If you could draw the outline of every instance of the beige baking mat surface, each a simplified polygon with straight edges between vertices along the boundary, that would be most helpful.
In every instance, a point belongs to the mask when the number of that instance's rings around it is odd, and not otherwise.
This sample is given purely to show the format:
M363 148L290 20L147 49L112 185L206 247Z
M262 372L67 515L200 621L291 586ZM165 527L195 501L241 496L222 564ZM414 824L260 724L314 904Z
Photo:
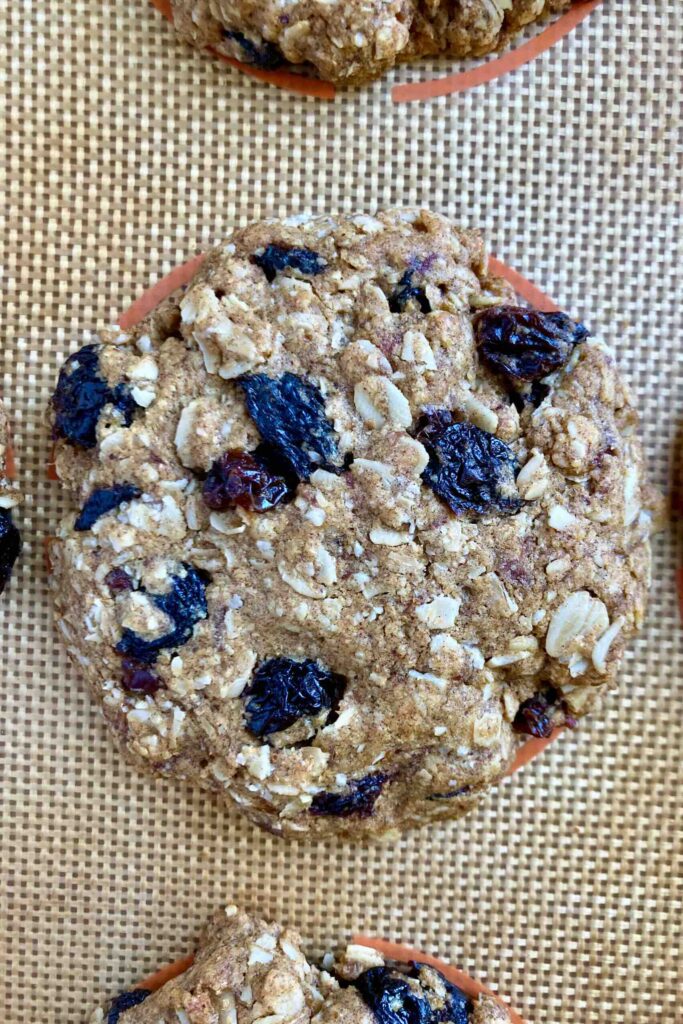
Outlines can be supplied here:
M91 327L112 320L153 280L248 219L295 210L371 210L385 204L423 204L487 231L493 251L607 336L639 397L653 478L670 491L674 448L683 431L683 331L679 268L681 264L680 0L604 3L567 39L520 71L481 89L427 103L392 104L389 85L452 70L439 63L401 70L390 79L327 103L283 93L182 47L148 0L13 0L0 6L2 116L0 242L3 390L14 421L21 484L29 495L23 514L26 553L2 606L2 720L4 767L0 895L4 920L2 1020L7 1024L77 1024L91 1003L189 950L201 922L216 905L233 900L296 924L314 954L358 931L408 941L451 960L493 986L535 1024L675 1021L682 980L683 858L676 803L683 781L683 641L674 588L675 540L671 530L656 543L653 596L647 629L624 663L621 692L598 717L562 739L465 822L410 835L391 846L289 845L268 836L197 791L137 777L119 758L51 631L41 543L60 512L60 494L44 479L47 445L44 408L57 365Z

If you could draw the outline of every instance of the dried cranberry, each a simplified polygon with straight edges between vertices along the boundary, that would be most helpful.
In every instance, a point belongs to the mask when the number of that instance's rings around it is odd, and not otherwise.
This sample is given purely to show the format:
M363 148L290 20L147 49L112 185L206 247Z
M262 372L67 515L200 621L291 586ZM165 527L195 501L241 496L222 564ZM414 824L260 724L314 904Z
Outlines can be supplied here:
M272 70L281 66L284 62L283 54L276 45L264 40L257 44L242 33L235 30L223 29L224 37L236 43L242 51L242 61L264 70Z
M132 658L123 657L122 662L122 674L121 681L124 688L130 692L148 695L154 694L162 686L162 682L156 674L151 671L148 667Z
M414 269L408 269L400 279L398 287L389 298L389 308L392 313L402 313L410 303L415 303L423 314L431 313L431 305L423 288L412 284Z
M296 491L297 480L286 466L278 466L276 456L268 454L267 445L262 445L251 453L241 450L229 450L219 457L213 464L203 486L203 498L206 505L213 510L225 511L236 506L255 512L265 512L282 503L292 500Z
M263 440L300 480L307 480L317 467L339 472L344 466L338 464L338 452L333 426L326 416L324 399L317 386L312 381L288 372L276 379L259 373L247 375L238 380L244 393L248 412L258 429Z
M553 716L559 701L559 696L554 689L549 688L529 699L521 703L513 721L513 727L516 732L540 738L547 738L552 734L554 727Z
M523 503L516 489L515 480L519 467L513 452L503 441L469 423L454 422L451 414L446 410L437 410L427 414L419 421L416 436L429 452L429 462L421 477L455 513L478 516L493 512L500 514L513 514L519 510Z
M575 346L585 340L589 333L585 326L572 320L562 312L547 313L506 305L485 309L476 315L473 322L476 341L482 360L516 389L535 382L560 369L566 364Z
M115 567L105 576L104 582L112 593L119 593L131 590L133 589L133 580L123 568Z
M184 572L172 578L170 591L165 594L149 594L151 602L172 620L174 628L171 632L161 637L151 640L144 639L128 628L124 629L120 640L116 646L117 651L144 664L153 664L163 649L180 647L189 641L192 636L196 623L207 616L207 605L205 591L205 576L190 564L183 563Z
M100 517L115 509L124 502L130 501L140 496L141 492L139 488L131 484L125 483L95 490L87 498L73 526L76 531L88 531Z
M374 810L374 806L388 778L385 773L374 773L348 783L347 789L340 793L324 792L318 793L313 799L311 806L311 811L314 815L346 817L350 816L365 817L371 816Z
M264 273L268 281L272 282L275 278L277 273L287 269L294 269L307 276L315 276L327 270L327 265L320 255L310 249L286 246L273 243L266 246L262 254L257 253L252 256L252 260Z
M309 659L301 661L283 657L267 659L256 669L252 680L243 695L248 698L245 708L246 728L256 736L265 736L286 728L303 717L316 715L326 708L335 709L343 695L345 683L344 678L324 668L317 662Z
M19 532L14 524L10 510L0 508L0 593L2 593L10 578L14 564L20 553L22 545Z
M111 1001L107 1013L106 1024L118 1024L119 1018L125 1011L134 1007L141 1003L151 994L150 990L140 988L122 993Z
M126 426L130 426L136 406L127 386L122 383L111 389L100 373L99 350L96 345L87 345L69 357L60 371L57 386L52 397L52 405L55 413L54 436L65 440L76 447L91 448L97 444L96 429L100 414L105 405L110 404L119 410Z

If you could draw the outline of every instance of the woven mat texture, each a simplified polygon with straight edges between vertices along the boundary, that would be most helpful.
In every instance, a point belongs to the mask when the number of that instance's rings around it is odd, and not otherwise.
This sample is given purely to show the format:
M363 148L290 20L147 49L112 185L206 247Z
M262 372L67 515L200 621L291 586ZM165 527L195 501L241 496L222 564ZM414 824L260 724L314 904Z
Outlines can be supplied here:
M0 1005L4 1024L77 1024L90 1005L190 949L202 920L219 904L234 901L297 925L314 955L358 931L411 942L451 960L494 987L534 1024L675 1021L682 987L683 855L676 805L683 783L683 639L673 578L680 553L674 525L656 541L652 600L647 628L624 663L620 689L600 716L561 738L540 760L508 782L465 822L410 835L389 846L287 844L263 833L197 790L137 777L119 757L52 631L41 543L65 508L56 486L46 481L46 401L60 361L96 326L112 321L150 282L249 219L298 211L371 210L389 204L424 204L487 232L493 251L613 343L640 402L652 477L671 494L683 425L681 282L680 0L605 2L568 38L524 68L483 88L425 103L393 104L389 85L453 70L437 62L402 69L368 88L340 93L331 104L282 92L182 46L147 0L12 0L0 6L2 387L14 424L21 484L28 495L22 518L27 549L2 606L3 819L0 858L3 935Z

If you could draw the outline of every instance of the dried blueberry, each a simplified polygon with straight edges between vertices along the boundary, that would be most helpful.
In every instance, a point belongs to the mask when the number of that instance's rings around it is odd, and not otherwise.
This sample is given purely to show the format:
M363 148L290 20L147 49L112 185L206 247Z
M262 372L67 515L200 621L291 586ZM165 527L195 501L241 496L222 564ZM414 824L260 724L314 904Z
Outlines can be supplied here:
M96 431L99 416L104 406L110 404L118 409L126 426L130 426L136 406L127 386L122 383L111 389L100 373L98 348L94 345L87 345L69 357L60 371L57 386L51 400L55 414L54 437L64 439L77 447L92 448L97 444Z
M431 313L431 306L423 288L412 284L414 270L409 269L404 274L399 282L398 287L389 298L389 308L392 313L402 313L410 303L415 303L423 314Z
M417 437L429 452L429 462L421 477L455 513L479 516L489 513L513 514L519 510L523 503L516 490L515 480L519 467L513 452L502 440L472 424L452 421L452 415L445 410L438 410L423 417L418 424Z
M244 696L248 698L245 708L246 728L256 736L265 736L286 728L304 716L312 716L327 708L335 710L344 692L345 681L342 676L332 673L313 660L298 661L283 657L267 659L256 669L252 681L244 692Z
M473 1009L473 1004L465 993L458 987L441 976L447 992L447 1005L442 1012L440 1016L440 1020L452 1022L452 1024L468 1024L472 1015Z
M513 728L517 733L529 735L538 738L547 738L552 734L554 726L553 716L559 701L559 696L553 688L548 689L521 703L513 721Z
M374 967L362 973L355 981L355 985L364 1002L372 1012L378 1024L430 1024L432 1010L428 1001L412 988L407 980L387 967Z
M419 979L421 983L432 989L430 974L436 974L445 990L446 996L443 1006L436 1008L432 1007L429 1024L441 1024L446 1021L452 1024L468 1024L473 1010L473 1004L464 991L444 977L444 975L433 966L414 961L412 965L411 976ZM426 978L420 975L423 970L428 972Z
M347 789L340 793L324 792L318 793L313 799L311 806L311 813L322 816L330 816L347 817L351 816L368 817L372 815L377 800L388 777L385 773L374 773L348 783Z
M88 531L100 517L116 508L124 502L130 501L140 496L141 490L132 484L120 484L107 488L97 489L88 496L74 525L76 531Z
M146 989L139 988L130 991L124 992L112 1000L107 1011L106 1024L118 1024L120 1015L143 1002L152 992Z
M451 1022L451 1024L468 1024L472 1015L473 1005L471 1001L464 991L448 980L434 967L428 968L437 974L446 991L446 999L444 1007L432 1013L430 1024L440 1024L440 1022ZM416 963L415 968L418 974L423 965Z
M270 283L274 280L277 273L286 269L294 269L305 275L315 276L325 271L328 267L321 256L312 250L304 248L286 246L273 243L266 246L262 254L257 253L252 256L252 261L261 268Z
M298 481L288 465L278 458L276 452L264 443L251 453L241 450L229 450L219 457L213 464L203 485L203 498L206 505L215 511L224 511L238 506L251 511L264 512L293 499Z
M162 681L145 665L132 658L122 658L122 674L121 681L123 686L127 691L144 695L153 694L162 686Z
M154 605L170 618L174 626L171 632L153 640L146 640L128 628L123 629L121 640L116 646L117 651L147 665L155 662L161 650L168 648L176 648L186 644L192 636L195 623L207 617L207 605L205 591L205 580L202 574L191 565L183 563L184 575L177 575L172 578L170 591L165 594L150 594L149 596Z
M14 564L20 553L22 545L19 532L13 522L11 511L4 509L0 509L0 593L2 593L11 575Z
M536 382L564 366L576 345L584 341L590 335L585 326L572 320L562 312L546 313L513 306L498 306L484 310L476 315L473 322L476 342L482 360L516 389L525 390L525 385Z
M244 62L264 70L271 70L280 67L284 62L283 55L277 46L267 41L263 40L258 44L247 37L241 32L235 30L223 29L224 37L236 43L242 51Z
M238 380L245 396L247 409L262 438L278 456L288 464L299 479L306 481L317 467L337 472L341 467L335 464L338 454L333 426L326 417L324 400L318 388L313 382L292 373L287 372L277 379L259 373L244 376Z

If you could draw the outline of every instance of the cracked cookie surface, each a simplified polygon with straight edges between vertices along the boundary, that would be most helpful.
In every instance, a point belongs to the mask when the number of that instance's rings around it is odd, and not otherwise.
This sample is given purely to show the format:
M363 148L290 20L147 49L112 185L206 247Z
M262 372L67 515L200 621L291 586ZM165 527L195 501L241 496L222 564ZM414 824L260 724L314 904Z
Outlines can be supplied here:
M494 998L483 994L472 1000L434 968L427 965L391 965L375 950L352 943L337 957L326 955L320 968L307 960L299 936L291 929L260 920L230 906L215 914L203 931L192 966L154 993L140 988L123 993L92 1013L87 1024L304 1024L488 1024L510 1024L510 1015Z
M206 47L264 69L273 69L284 63L311 66L320 77L342 84L366 82L401 61L439 55L457 57L481 56L506 44L521 28L540 18L569 8L573 0L458 0L446 3L441 0L343 0L296 0L285 7L277 0L173 0L174 22L182 38L201 47Z
M609 350L563 314L535 314L516 306L508 285L489 274L482 238L426 211L389 210L374 216L298 218L249 225L210 253L189 286L128 333L112 328L65 363L53 402L57 473L80 507L63 521L51 550L58 628L121 746L137 765L218 791L260 825L284 835L375 835L462 815L506 772L520 733L540 736L589 712L613 686L624 647L642 623L648 586L649 542L655 498L645 482L635 409Z

